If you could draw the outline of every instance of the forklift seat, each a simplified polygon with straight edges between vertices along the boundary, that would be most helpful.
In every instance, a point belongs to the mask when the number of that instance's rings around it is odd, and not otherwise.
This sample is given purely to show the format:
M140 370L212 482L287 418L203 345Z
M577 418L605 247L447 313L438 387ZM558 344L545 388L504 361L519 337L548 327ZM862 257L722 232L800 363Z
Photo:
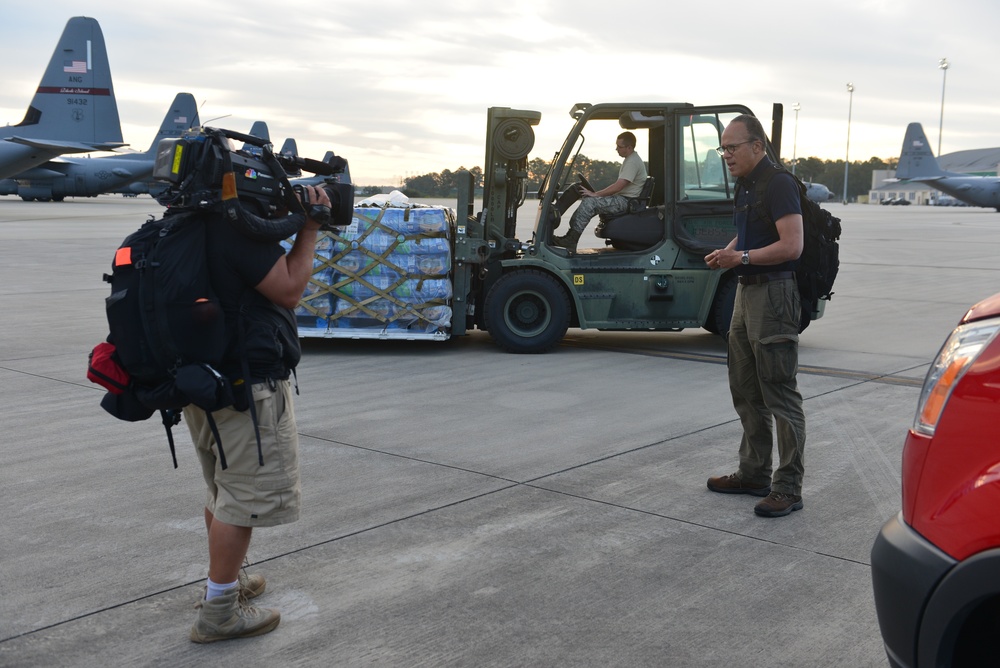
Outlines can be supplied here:
M639 212L648 208L650 201L655 181L653 176L649 176L644 183L638 196L629 199L626 212L621 214L612 215L606 214L600 214L600 221L603 225L617 217Z
M620 250L641 250L653 246L664 238L664 226L661 208L648 208L654 184L654 177L648 177L638 197L630 199L627 212L615 216L601 215L599 224L595 230L595 235L606 240L606 244Z
M638 196L629 200L628 213L636 213L649 207L655 180L653 176L649 176L644 183Z
M627 213L600 224L595 231L596 235L605 239L606 244L620 250L643 250L651 247L662 241L665 235L664 207L654 207L644 209L636 213Z

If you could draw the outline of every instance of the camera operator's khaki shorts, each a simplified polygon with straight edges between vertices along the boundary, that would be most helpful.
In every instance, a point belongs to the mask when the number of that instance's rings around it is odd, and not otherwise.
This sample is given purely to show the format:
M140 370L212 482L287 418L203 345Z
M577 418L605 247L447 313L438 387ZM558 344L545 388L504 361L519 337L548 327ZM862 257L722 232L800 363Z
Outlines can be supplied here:
M289 380L255 384L252 388L260 432L264 466L259 465L256 437L250 411L237 411L229 407L213 413L222 443L222 448L228 467L223 471L205 412L194 406L185 407L183 413L197 451L208 490L207 508L215 518L231 525L253 527L278 525L295 521L299 516L301 491L299 478L297 430Z

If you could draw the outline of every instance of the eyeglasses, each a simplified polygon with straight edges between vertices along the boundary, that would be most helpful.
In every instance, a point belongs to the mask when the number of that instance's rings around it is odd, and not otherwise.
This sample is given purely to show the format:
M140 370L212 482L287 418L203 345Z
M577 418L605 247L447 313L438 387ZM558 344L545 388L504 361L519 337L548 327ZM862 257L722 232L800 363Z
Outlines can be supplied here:
M734 154L738 147L744 144L752 143L757 140L752 139L745 141L736 143L717 147L715 150L720 156L724 156L727 152L731 155Z

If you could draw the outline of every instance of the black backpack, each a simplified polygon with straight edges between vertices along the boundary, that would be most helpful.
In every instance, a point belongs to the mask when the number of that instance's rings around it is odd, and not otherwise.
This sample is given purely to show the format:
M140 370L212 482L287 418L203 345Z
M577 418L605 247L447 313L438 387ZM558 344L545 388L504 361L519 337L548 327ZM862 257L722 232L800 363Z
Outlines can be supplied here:
M181 409L191 403L205 410L217 445L222 469L227 467L218 430L210 412L232 405L235 401L229 380L216 370L226 349L226 332L223 311L210 282L206 255L206 225L210 223L203 213L187 211L149 220L138 230L126 238L116 252L111 274L106 274L103 279L111 284L111 293L105 302L110 333L106 342L93 350L88 377L109 389L102 402L104 409L121 420L134 421L149 419L155 411L160 411L176 469L177 463L171 427L180 421ZM127 382L101 382L108 377L124 377Z
M832 288L839 269L839 239L842 231L840 220L806 196L807 188L801 180L780 164L773 164L771 169L767 169L756 182L754 207L760 217L773 225L774 221L763 205L767 189L775 174L784 173L794 178L800 192L800 203L803 221L803 250L799 260L796 276L802 307L799 332L804 331L819 308L818 300L831 300L833 293Z

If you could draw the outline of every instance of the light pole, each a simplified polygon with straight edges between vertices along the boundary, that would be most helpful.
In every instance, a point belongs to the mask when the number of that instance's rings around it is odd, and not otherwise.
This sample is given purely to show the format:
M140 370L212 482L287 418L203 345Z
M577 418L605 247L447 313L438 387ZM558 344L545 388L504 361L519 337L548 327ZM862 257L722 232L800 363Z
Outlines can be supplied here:
M946 76L949 64L946 58L941 58L939 61L939 67L943 72L942 90L941 99L941 108L939 126L939 139L937 156L940 157L941 153L941 139L943 128L943 118L945 95Z
M843 203L845 206L848 202L848 197L847 193L848 185L849 151L851 115L852 109L854 87L853 83L847 83L847 89L849 93L849 111L847 129L847 146L845 158L845 170L843 192Z
M793 137L793 150L792 173L795 174L797 165L797 131L798 117L801 106L797 101L792 107L795 112L795 127Z

